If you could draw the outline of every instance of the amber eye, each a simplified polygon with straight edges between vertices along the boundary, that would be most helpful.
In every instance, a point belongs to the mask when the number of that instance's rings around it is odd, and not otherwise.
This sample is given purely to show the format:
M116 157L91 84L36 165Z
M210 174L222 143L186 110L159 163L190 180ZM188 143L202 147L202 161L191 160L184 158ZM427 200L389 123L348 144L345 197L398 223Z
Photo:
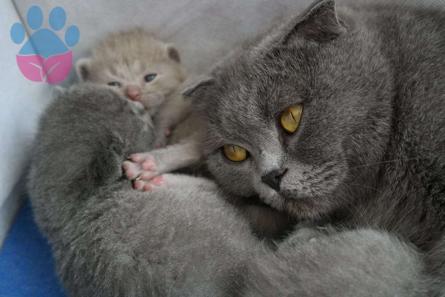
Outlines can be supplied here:
M247 150L242 147L235 145L224 145L223 150L225 157L231 161L236 162L241 162L247 159L248 155Z
M303 110L303 106L300 104L298 105L294 105L289 107L283 111L280 117L280 123L282 127L286 132L291 133L295 133L297 130L300 124L301 119Z

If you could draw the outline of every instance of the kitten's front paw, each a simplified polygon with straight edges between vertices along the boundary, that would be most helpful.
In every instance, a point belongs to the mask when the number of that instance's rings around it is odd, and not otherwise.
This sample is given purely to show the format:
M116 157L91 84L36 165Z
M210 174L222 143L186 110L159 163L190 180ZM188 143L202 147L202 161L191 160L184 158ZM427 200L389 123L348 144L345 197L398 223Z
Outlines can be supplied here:
M126 177L131 180L135 180L136 178L148 181L160 174L158 170L157 162L153 156L149 153L138 153L130 156L128 160L123 163L123 170Z
M122 166L125 176L129 179L133 181L133 188L137 190L144 191L151 191L155 187L164 184L164 178L160 174L157 169L155 158L149 153L137 153L139 154L134 154L129 157L129 160L125 161Z

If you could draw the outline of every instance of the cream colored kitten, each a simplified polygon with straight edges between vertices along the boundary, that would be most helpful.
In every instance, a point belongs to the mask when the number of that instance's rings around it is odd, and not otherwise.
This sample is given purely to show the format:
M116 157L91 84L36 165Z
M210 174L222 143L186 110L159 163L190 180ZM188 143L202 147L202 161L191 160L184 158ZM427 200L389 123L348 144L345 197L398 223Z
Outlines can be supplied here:
M129 160L123 163L124 172L128 179L134 180L134 188L141 190L150 190L152 186L157 185L163 182L162 174L191 165L202 159L202 155L198 145L201 134L201 126L200 121L191 111L191 104L190 99L184 99L180 91L185 78L185 72L180 62L180 56L178 52L171 44L167 44L157 39L151 34L142 29L138 28L132 30L110 34L93 49L91 57L80 59L76 65L78 75L81 80L99 84L107 85L130 102L134 112L154 120L154 126L156 131L155 150L129 156ZM173 144L163 148L167 141L166 132L182 121L181 127L175 131Z
M180 62L179 52L170 44L165 43L157 39L151 34L140 28L110 34L93 49L90 57L80 59L76 64L77 74L81 80L106 85L132 102L132 107L142 112L146 112L153 118L157 132L155 145L159 147L166 144L166 132L186 115L190 108L189 104L178 92L185 79L185 72Z

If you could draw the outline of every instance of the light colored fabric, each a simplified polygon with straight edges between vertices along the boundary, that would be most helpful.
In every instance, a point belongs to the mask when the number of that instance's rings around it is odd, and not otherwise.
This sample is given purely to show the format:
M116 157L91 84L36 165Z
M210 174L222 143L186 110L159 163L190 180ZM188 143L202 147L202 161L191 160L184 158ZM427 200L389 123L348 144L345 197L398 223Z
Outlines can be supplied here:
M49 89L44 85L32 83L24 78L16 65L16 54L21 47L11 42L9 31L13 23L20 20L11 1L0 1L0 44L2 45L0 55L0 88L1 92L0 101L0 212L0 244L13 217L13 213L17 207L18 198L13 188L22 177L26 163L31 141L35 131L37 119L46 104Z
M257 34L257 32L267 28L274 19L284 14L292 13L306 6L311 0L205 0L130 0L126 1L114 0L60 0L56 1L44 0L14 0L21 15L26 17L27 9L33 5L39 5L47 15L54 6L61 6L67 11L68 25L74 24L79 27L81 35L79 44L74 48L75 58L83 55L91 48L92 44L109 32L137 26L141 26L159 34L161 38L174 43L180 51L184 63L189 70L195 73L207 70L212 63L219 57L244 40Z

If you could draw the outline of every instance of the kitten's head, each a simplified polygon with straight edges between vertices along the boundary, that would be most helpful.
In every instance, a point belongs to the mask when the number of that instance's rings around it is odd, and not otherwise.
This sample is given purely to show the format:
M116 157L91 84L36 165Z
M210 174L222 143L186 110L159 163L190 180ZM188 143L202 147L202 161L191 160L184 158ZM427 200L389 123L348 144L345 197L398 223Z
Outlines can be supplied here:
M371 182L375 167L366 165L377 163L384 153L390 129L391 105L388 99L391 92L391 81L387 64L361 23L344 13L338 16L333 1L325 0L316 3L302 15L279 28L254 45L233 56L213 71L211 78L188 89L185 94L195 97L208 121L208 129L204 149L208 156L208 166L218 182L225 190L244 198L255 196L274 208L285 210L298 217L316 217L352 203L356 195L373 188L360 183Z
M78 75L81 80L106 85L133 102L142 105L153 114L169 95L178 89L184 80L184 72L180 62L180 57L178 52L172 45L163 43L145 31L140 28L111 34L95 47L90 58L84 58L79 60L76 65Z

